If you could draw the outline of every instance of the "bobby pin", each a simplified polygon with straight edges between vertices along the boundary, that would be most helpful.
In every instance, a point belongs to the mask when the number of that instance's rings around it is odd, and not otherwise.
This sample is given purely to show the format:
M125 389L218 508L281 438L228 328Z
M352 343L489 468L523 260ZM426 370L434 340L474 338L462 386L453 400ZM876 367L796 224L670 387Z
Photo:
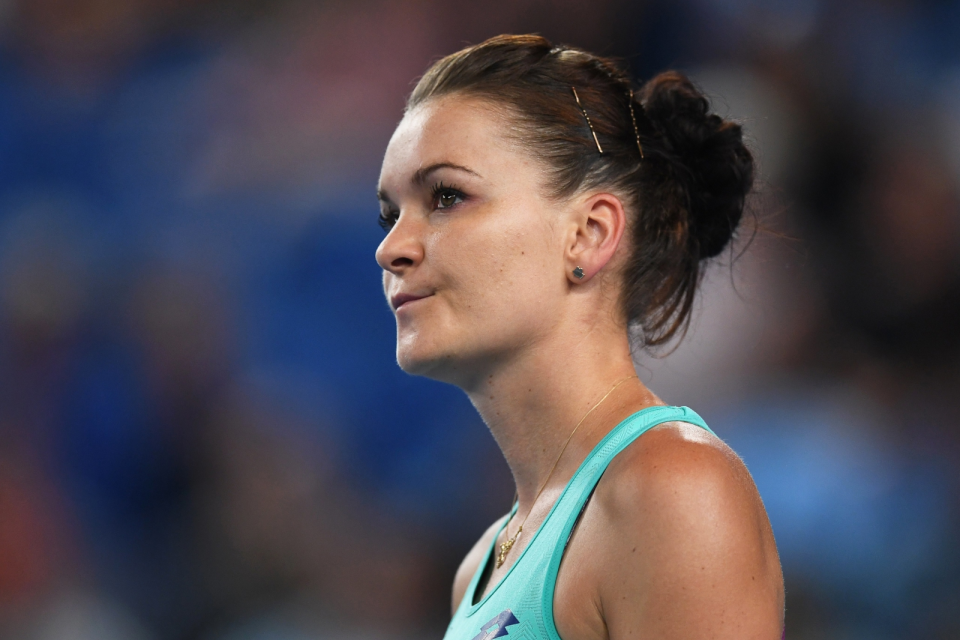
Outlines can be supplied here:
M644 158L644 155L641 143L637 124L634 111L633 102L634 93L632 88L629 93L629 106L631 118L633 126L635 133L637 145L642 159Z
M599 152L603 155L603 152L594 129L587 113L583 107L575 88L571 87L574 96L578 106L580 109L590 129L596 144Z

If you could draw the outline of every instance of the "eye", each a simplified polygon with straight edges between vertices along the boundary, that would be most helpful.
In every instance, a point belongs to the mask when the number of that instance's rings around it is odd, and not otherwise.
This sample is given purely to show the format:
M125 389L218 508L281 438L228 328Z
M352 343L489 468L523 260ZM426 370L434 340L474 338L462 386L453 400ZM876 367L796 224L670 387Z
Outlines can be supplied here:
M464 200L464 194L454 187L445 186L442 182L434 186L432 194L434 208L439 209L444 209L452 207Z
M387 233L395 226L399 213L385 208L382 209L378 218L378 223Z
M443 192L438 196L437 201L439 208L446 208L454 205L459 197L456 193L447 191L449 192Z

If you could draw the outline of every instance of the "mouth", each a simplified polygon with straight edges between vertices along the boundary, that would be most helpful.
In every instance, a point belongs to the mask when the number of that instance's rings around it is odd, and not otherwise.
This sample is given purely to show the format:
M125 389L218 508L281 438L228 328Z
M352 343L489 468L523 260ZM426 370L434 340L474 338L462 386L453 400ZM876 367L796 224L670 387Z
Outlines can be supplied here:
M419 300L432 296L434 294L419 295L400 293L391 297L390 301L391 305L395 312L399 312L402 307L409 305Z

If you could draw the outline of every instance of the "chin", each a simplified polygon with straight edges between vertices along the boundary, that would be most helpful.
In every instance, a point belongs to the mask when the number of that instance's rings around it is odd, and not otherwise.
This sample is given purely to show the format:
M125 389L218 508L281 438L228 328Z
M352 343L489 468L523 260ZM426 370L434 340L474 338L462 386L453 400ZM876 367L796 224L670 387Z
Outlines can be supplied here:
M464 375L469 373L470 367L466 366L451 350L442 348L435 344L424 344L428 341L412 339L399 340L396 354L398 366L406 373L413 375L420 376L462 387L466 382Z
M424 349L422 345L398 343L396 355L398 365L407 374L435 378L438 370L444 368L444 362L449 363L450 357L446 358L430 349Z

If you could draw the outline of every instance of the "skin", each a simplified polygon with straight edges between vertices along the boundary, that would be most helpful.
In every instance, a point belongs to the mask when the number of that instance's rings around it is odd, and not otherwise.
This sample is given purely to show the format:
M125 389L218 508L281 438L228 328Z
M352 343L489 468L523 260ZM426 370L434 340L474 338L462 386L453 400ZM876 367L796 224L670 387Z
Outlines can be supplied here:
M376 252L388 301L403 293L419 297L396 308L398 364L407 372L455 384L466 392L500 445L518 487L518 515L496 542L513 535L527 512L524 530L501 568L492 571L482 587L485 593L502 579L539 526L580 463L606 433L633 412L663 403L635 377L624 382L584 420L552 473L551 469L574 426L619 380L635 375L626 326L618 300L629 216L617 194L596 190L582 192L560 202L545 196L546 167L531 153L506 137L510 118L482 99L457 95L431 99L408 112L397 128L385 153L379 186L382 214L396 222ZM771 528L754 484L741 460L723 442L696 426L670 422L650 430L616 457L599 483L570 542L559 571L554 604L554 621L563 640L733 638L780 639L783 619L783 580ZM455 611L501 522L492 525L463 561L454 581L452 604ZM572 274L578 265L586 274L582 280Z

